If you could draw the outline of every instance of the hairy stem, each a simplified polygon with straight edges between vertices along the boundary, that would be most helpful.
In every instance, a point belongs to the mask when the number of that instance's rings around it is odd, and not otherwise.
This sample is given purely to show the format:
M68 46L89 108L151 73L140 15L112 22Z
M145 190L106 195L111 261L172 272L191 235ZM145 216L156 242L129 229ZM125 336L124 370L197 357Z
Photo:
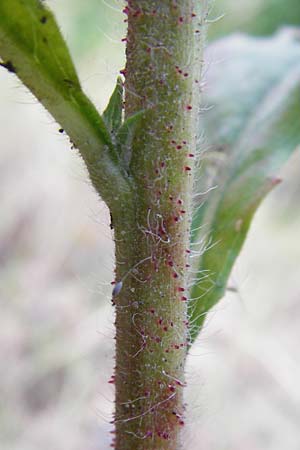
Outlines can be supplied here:
M126 81L125 113L127 117L141 110L146 112L136 132L131 150L130 169L136 187L132 200L125 213L113 212L115 228L116 262L116 285L113 299L116 305L116 368L114 378L116 384L115 445L116 450L177 450L181 448L180 430L184 424L184 405L183 400L184 370L188 341L187 304L187 274L189 265L190 203L192 186L193 158L196 145L195 116L198 111L201 56L199 52L202 38L204 11L203 2L188 0L178 2L167 1L129 0L124 11L128 18Z

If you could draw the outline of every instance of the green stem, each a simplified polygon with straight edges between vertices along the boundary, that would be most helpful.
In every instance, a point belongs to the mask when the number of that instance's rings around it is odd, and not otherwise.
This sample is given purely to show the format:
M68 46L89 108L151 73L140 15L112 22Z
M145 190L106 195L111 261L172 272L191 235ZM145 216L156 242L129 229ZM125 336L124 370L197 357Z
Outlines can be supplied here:
M132 147L130 168L136 189L126 211L114 211L116 255L116 284L114 300L116 307L116 408L115 421L117 450L177 450L181 448L180 431L184 423L184 405L183 401L184 369L188 343L187 307L189 248L193 157L196 145L195 116L198 111L200 64L199 43L197 37L202 38L203 3L190 0L178 2L166 0L160 1L127 1L125 11L128 17L126 80L126 100L125 113L128 117L140 110L145 110L144 118L136 131Z

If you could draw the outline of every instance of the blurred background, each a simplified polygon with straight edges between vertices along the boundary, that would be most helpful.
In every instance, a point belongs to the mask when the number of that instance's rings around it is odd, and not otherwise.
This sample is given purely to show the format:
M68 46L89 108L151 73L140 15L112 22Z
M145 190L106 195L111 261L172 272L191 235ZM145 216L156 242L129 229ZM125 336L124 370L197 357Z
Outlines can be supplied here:
M114 363L113 336L113 313L110 300L113 265L113 247L107 208L99 200L87 180L85 169L79 157L71 149L67 138L58 132L59 127L14 76L1 69L0 74L0 193L1 209L0 232L0 303L1 307L0 358L0 445L2 450L106 450L110 446L111 415L113 408L113 388L108 383ZM280 174L284 181L267 199L257 213L246 243L233 272L230 284L234 288L210 314L203 332L188 358L186 398L189 405L187 423L184 432L185 448L191 450L300 450L300 391L298 387L300 376L300 245L299 234L300 156L298 151ZM120 42L126 31L123 23L122 2L115 0L49 0L69 45L85 90L102 112L124 61L124 45ZM210 19L225 15L210 26L209 41L237 31L266 36L284 25L300 25L300 0L214 0Z

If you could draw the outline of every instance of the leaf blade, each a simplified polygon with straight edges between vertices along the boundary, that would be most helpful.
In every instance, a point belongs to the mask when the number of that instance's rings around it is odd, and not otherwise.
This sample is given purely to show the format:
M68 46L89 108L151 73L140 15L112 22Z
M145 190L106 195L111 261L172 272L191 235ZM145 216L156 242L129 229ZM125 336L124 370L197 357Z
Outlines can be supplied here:
M118 77L115 88L111 96L108 104L103 114L103 118L108 128L111 133L116 133L120 127L122 122L123 98L123 82L121 77Z
M131 148L132 142L134 135L136 129L139 124L144 116L145 112L144 110L141 110L127 118L125 120L118 130L116 136L116 141L122 161L124 162L126 167L129 167L131 156Z

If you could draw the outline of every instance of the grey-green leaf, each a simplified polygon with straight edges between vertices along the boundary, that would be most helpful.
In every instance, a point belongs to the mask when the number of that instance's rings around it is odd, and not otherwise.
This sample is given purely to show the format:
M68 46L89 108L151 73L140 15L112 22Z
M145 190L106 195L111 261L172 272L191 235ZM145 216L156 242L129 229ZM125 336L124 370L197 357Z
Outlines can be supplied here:
M240 35L221 40L210 47L209 52L216 61L225 61L212 65L207 77L208 87L204 102L212 107L203 117L202 122L210 149L204 154L195 194L196 202L193 220L192 249L201 253L196 259L197 281L192 283L190 307L191 327L191 340L195 339L201 328L208 310L217 303L224 294L231 270L245 240L253 215L266 194L279 182L278 171L300 142L300 45L298 30L283 30L272 38L252 38Z

